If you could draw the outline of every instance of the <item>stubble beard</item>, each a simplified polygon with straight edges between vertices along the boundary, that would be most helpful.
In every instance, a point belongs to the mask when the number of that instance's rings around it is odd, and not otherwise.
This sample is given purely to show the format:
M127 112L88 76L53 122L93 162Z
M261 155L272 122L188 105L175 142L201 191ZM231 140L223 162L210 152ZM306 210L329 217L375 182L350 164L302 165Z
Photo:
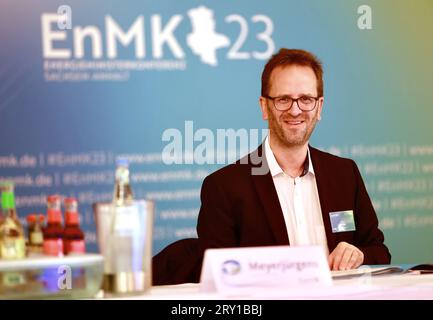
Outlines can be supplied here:
M314 116L310 119L300 118L300 119L304 120L307 126L301 130L297 130L296 133L288 131L283 128L283 123L284 119L288 120L288 117L281 116L279 120L277 119L268 106L268 112L269 118L268 122L270 131L272 133L272 137L278 140L278 143L288 148L298 146L303 146L308 142L317 123L317 109L313 112L315 112ZM295 118L289 118L292 119L297 119Z

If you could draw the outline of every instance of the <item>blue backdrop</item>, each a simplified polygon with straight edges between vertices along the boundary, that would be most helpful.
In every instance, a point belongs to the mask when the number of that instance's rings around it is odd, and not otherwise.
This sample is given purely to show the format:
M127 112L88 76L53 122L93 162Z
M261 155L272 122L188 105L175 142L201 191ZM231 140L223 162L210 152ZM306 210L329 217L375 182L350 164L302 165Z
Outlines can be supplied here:
M131 160L132 185L135 197L155 199L157 207L154 235L154 254L176 239L194 236L202 180L206 175L230 161L228 157L222 163L188 164L184 156L211 142L222 152L243 154L260 143L266 123L262 120L258 102L261 72L267 58L281 47L302 48L314 52L324 63L325 100L323 117L311 141L313 145L328 151L355 159L359 165L378 213L381 226L396 263L433 260L433 164L432 100L433 6L431 1L419 1L410 5L405 1L254 1L248 0L224 1L48 1L38 2L1 0L0 5L0 180L15 180L18 210L22 218L33 212L45 212L45 196L54 193L77 197L89 250L96 250L95 228L91 204L97 201L109 201L112 197L114 165L116 157L126 156ZM217 145L217 129L223 130L234 129L239 135L248 134L248 146ZM168 165L162 161L162 152L173 139L173 134L180 135L182 141L180 163ZM195 142L187 137L196 134Z

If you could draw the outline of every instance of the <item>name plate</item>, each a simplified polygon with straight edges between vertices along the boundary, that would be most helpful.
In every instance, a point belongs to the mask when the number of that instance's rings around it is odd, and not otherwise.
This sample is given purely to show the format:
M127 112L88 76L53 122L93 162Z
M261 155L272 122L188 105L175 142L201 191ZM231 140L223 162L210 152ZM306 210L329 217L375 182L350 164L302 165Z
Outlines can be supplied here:
M253 288L261 289L277 289L313 286L327 286L332 285L332 280L326 257L322 247L316 246L301 246L297 247L283 246L260 247L211 249L206 250L201 275L200 283L201 291L206 292L217 292L225 294L244 294L254 292Z

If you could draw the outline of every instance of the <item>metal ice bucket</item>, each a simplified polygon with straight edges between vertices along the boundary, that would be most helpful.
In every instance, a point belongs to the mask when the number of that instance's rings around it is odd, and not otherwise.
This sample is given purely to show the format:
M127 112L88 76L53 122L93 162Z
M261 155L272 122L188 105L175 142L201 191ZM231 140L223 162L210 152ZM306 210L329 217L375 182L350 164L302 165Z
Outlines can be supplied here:
M103 286L104 294L109 295L144 293L151 288L152 274L151 266L153 225L155 207L153 201L147 200L135 200L132 205L121 209L121 218L114 221L115 214L115 210L120 210L110 203L94 203L93 208L96 224L97 236L97 240L100 252L104 257L104 275ZM126 238L130 239L126 248L121 239ZM119 230L125 237L112 236L114 231L119 235Z

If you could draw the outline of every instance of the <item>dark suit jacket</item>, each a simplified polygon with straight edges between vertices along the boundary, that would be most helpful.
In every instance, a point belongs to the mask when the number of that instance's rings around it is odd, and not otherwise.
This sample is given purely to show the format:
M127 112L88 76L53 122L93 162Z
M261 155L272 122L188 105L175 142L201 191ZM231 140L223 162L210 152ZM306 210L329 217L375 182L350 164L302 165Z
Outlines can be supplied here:
M186 258L187 262L179 271L180 277L177 282L180 283L185 275L193 273L193 277L198 283L203 254L207 248L239 247L258 246L289 245L289 240L280 204L273 180L268 168L262 145L257 150L238 162L225 167L206 177L203 183L201 193L201 208L199 214L197 227L198 237L197 255ZM310 147L311 159L313 164L329 251L331 253L339 242L345 241L359 248L364 254L364 264L390 264L390 254L384 243L383 233L378 229L378 220L357 166L353 160L338 157ZM353 210L356 230L347 232L333 233L331 227L329 212ZM265 169L266 174L252 174L252 169L261 167Z

